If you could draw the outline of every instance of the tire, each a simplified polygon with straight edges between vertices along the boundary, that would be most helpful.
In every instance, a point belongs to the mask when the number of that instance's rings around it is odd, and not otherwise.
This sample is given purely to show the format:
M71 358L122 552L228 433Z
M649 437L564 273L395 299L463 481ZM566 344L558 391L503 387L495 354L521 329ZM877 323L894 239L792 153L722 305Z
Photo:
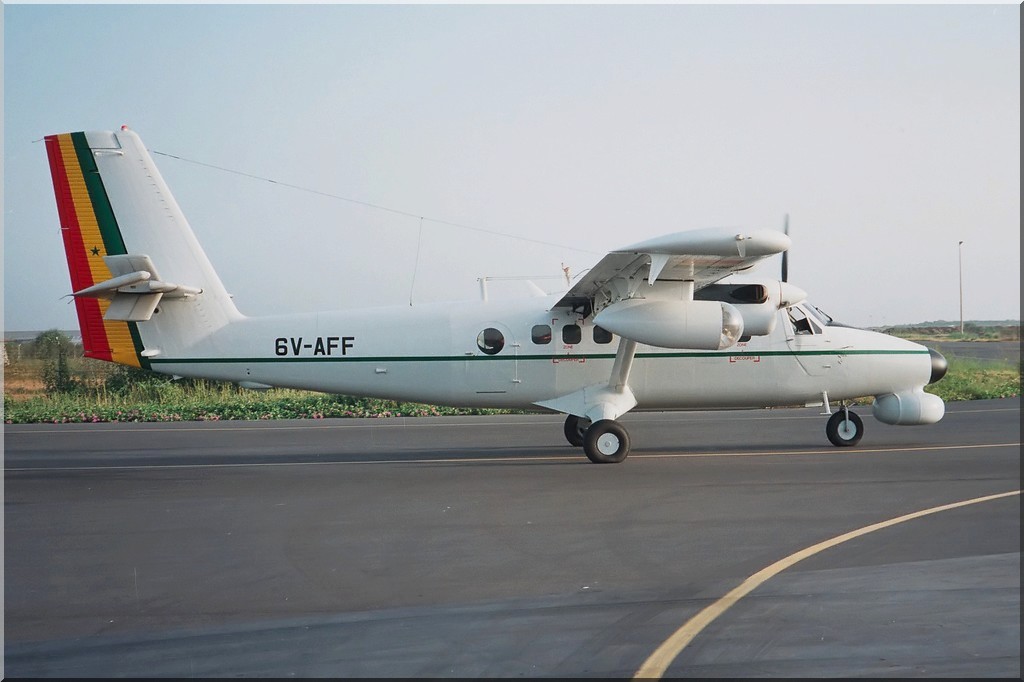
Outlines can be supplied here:
M579 417L575 415L569 415L566 420L564 426L564 435L569 444L575 447L582 447L584 443L585 434L591 423L590 420L583 417Z
M619 463L623 461L629 453L630 443L627 431L617 422L613 420L599 420L591 425L587 430L584 439L583 445L585 453L592 462L598 464Z
M841 447L855 446L861 439L865 429L861 418L852 411L844 410L839 410L831 416L826 425L826 434L829 440L833 445Z

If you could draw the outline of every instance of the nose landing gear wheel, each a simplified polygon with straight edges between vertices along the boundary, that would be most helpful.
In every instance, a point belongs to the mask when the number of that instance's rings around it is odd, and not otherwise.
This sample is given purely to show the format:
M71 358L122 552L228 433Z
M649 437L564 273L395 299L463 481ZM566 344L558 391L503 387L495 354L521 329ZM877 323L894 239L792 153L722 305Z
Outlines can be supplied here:
M859 416L853 412L846 409L841 409L833 414L828 421L826 427L826 434L830 442L836 446L855 446L861 439L864 432L863 422Z
M588 428L584 437L583 447L588 458L594 463L600 464L609 463L618 463L624 460L628 454L630 446L628 433L617 421L605 419L595 422Z

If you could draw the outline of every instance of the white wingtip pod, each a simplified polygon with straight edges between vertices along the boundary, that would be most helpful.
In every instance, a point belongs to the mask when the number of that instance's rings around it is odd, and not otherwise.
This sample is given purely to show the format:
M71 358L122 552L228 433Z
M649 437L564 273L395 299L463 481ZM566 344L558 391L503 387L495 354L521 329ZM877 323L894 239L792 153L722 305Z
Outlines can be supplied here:
M790 248L791 240L786 234L772 230L741 231L734 228L708 228L697 230L679 232L658 237L617 250L622 252L699 255L727 257L733 256L750 257L766 257L780 253Z
M684 301L629 299L608 306L595 316L594 323L619 336L652 346L683 349L720 350L733 346L743 334L743 317L735 307L727 303L716 301Z

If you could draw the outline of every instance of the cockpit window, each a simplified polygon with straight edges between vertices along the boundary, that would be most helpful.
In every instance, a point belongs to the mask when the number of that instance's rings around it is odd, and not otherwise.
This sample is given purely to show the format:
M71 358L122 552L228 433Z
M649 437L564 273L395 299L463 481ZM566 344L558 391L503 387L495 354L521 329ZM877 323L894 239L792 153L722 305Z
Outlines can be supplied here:
M797 335L812 335L821 333L821 327L809 317L807 313L800 307L794 306L787 311L795 332Z
M834 321L833 318L819 308L811 304L805 304L808 312L825 326L832 325Z
M492 328L486 328L478 334L477 341L478 348L485 354L492 355L499 353L504 346L504 339L503 335L498 329Z

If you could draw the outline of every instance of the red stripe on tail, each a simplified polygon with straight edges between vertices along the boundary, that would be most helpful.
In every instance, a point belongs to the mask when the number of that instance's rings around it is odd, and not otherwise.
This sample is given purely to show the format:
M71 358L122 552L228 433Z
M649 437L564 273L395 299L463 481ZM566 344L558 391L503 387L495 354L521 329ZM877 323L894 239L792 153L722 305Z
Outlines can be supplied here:
M65 159L60 146L59 136L46 136L45 141L70 277L73 292L95 285L90 268L67 173L67 163L79 164L77 158ZM112 361L111 347L106 334L99 300L92 298L75 298L76 309L83 340L84 354L88 357ZM91 211L91 206L82 208Z

